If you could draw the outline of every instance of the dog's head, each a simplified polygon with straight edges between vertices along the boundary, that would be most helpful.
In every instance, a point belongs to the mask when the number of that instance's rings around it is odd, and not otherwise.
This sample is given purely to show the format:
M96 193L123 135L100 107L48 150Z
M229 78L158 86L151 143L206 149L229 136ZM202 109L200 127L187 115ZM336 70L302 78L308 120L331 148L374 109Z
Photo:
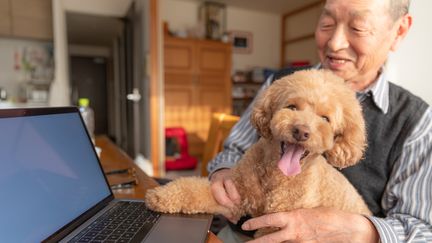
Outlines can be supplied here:
M281 146L281 160L278 165L286 175L294 175L300 172L300 164L304 157L314 154L323 154L329 163L338 168L343 168L357 163L361 158L366 145L366 139L365 126L360 105L355 96L355 92L345 85L343 80L329 71L323 70L306 70L297 72L276 81L261 94L254 106L251 117L252 123L263 138L280 142Z

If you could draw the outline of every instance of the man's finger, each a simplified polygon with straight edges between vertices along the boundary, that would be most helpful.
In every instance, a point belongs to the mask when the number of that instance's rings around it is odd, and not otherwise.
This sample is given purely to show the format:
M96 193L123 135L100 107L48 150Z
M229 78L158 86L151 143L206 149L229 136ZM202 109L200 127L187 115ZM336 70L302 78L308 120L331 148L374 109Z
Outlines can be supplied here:
M230 198L232 202L238 205L239 203L240 205L240 196L232 180L230 179L226 179L228 180L224 180L224 186L229 198Z
M211 190L214 197L217 202L221 205L230 209L234 208L234 204L229 197L222 182L221 181L217 181L211 185Z
M263 236L255 239L251 241L247 241L246 243L261 243L284 242L295 238L295 236L291 237L290 238L287 234L280 230Z
M288 218L287 219L288 216L284 213L272 213L274 214L269 214L254 218L251 219L247 221L242 225L242 229L245 230L255 230L260 228L269 227L276 227L281 228L285 226L286 226Z

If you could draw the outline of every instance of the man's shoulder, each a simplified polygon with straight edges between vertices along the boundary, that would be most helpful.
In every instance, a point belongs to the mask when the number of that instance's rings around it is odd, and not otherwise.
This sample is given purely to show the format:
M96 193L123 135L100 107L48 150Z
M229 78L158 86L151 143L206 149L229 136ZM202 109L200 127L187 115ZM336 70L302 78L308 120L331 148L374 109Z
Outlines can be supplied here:
M429 106L422 98L414 94L408 90L398 85L391 82L389 82L389 91L390 105L394 105L396 103L409 104L416 107L426 110Z

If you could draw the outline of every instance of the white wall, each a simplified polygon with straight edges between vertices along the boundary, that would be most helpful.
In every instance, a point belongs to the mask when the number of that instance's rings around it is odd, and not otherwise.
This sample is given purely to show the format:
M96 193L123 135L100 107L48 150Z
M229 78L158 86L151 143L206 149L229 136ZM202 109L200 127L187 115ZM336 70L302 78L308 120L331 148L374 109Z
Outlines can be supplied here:
M432 42L432 34L430 24L430 11L432 8L432 1L411 1L411 7L410 11L413 16L413 25L407 37L396 52L392 54L389 63L390 79L394 82L409 90L422 98L432 106L432 75L430 72L431 68L432 52L431 44Z
M248 31L252 33L253 37L253 48L251 54L233 54L233 67L240 69L243 69L256 66L274 68L279 68L280 63L281 41L281 16L277 14L269 14L269 13L253 11L231 7L227 9L227 30Z
M244 69L257 66L261 67L278 68L280 60L280 34L281 16L277 14L272 14L263 12L247 10L231 7L227 7L227 31L247 31L252 33L253 37L253 49L251 54L237 54L233 53L233 70L240 69ZM179 31L183 31L198 26L198 13L199 3L189 1L167 0L160 0L160 11L162 21L168 22L170 30Z

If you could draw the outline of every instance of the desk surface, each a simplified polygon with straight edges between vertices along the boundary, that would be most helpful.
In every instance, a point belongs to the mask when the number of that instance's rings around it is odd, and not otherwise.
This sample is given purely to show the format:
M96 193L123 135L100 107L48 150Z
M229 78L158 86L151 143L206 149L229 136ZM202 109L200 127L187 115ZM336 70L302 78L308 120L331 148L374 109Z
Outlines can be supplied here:
M151 188L158 186L157 182L142 171L127 154L118 147L110 140L105 136L97 136L96 139L96 145L102 149L100 158L102 166L105 172L113 170L129 168L131 167L135 169L136 176L138 180L138 185L134 186L133 188L116 190L113 191L116 198L143 199L146 191ZM127 174L120 174L108 175L108 180L110 184L115 184L131 180L133 175ZM212 233L210 233L208 243L220 243L221 241Z

